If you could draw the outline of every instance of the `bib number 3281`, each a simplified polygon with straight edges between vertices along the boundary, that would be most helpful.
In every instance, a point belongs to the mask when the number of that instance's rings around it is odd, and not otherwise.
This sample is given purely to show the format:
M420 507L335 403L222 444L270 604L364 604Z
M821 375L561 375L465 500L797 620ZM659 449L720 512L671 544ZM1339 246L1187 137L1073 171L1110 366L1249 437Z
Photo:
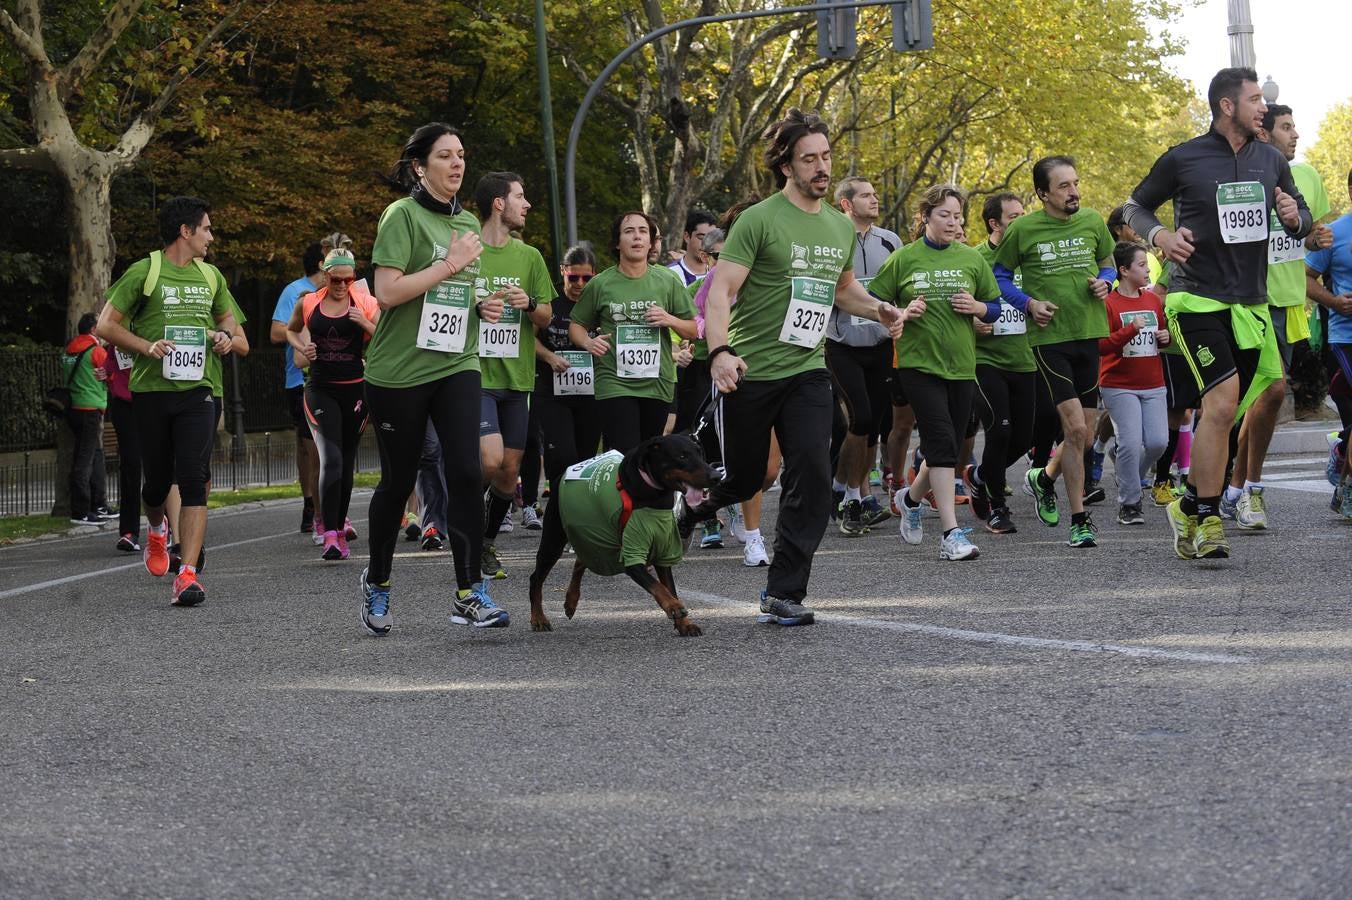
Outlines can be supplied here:
M201 381L204 375L207 347L207 329L202 327L166 326L164 332L164 339L175 345L166 352L162 360L162 374L165 379L171 381Z
M805 277L792 277L790 300L778 338L780 342L808 348L816 348L825 330L834 298L835 283L824 279Z
M1217 209L1221 235L1224 243L1229 244L1268 241L1268 205L1264 187L1260 182L1250 181L1219 184L1216 195Z
M469 321L469 312L472 287L467 283L455 281L443 281L425 294L416 344L417 348L447 353L458 353L464 351Z

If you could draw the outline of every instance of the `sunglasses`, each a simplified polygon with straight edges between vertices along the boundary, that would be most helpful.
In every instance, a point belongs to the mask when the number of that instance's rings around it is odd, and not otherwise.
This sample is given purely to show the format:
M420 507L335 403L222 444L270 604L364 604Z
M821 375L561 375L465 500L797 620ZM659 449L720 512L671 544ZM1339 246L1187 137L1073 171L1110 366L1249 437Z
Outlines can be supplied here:
M587 284L594 276L591 274L571 274L571 273L564 276L567 282L572 283L576 283Z
M707 255L717 262L720 256L720 252L715 252L709 251L711 252L707 252Z
M349 285L353 283L357 280L355 276L341 277L329 276L328 283L332 285L336 284Z

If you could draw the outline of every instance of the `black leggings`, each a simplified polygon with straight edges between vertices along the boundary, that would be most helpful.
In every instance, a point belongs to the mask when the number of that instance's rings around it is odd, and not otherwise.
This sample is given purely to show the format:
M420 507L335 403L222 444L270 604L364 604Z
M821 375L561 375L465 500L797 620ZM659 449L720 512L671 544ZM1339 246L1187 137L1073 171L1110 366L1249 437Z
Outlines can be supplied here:
M529 411L526 442L520 467L521 495L523 506L535 506L539 495L539 485L542 463L542 447L540 437L539 418L534 398L532 398Z
M143 458L145 482L142 492L143 503L149 508L163 507L172 483L178 482L182 507L201 507L206 505L211 456L217 418L210 387L205 385L185 391L158 391L133 394L132 408Z
M533 399L532 407L538 418L543 451L545 476L553 490L557 490L557 481L569 465L596 456L602 433L601 417L597 401L593 397L580 396L560 398L547 391L537 391Z
M898 368L894 374L894 379L898 379L911 402L920 436L920 451L931 468L956 468L959 454L970 420L970 413L975 382L964 380L949 380L911 368Z
M1036 373L1007 372L991 365L977 364L976 369L978 391L976 405L985 433L985 445L979 469L980 479L987 487L987 494L997 506L1003 506L1007 468L1026 452L1032 436L1036 385Z
M110 397L109 404L109 413L118 441L119 479L119 534L132 534L134 539L139 540L141 509L142 464L139 440L134 421L131 402Z
M359 439L367 420L367 412L362 381L348 384L311 384L306 387L304 399L306 417L318 451L320 466L318 482L321 518L327 531L341 531L348 515Z
M645 439L662 435L671 406L670 402L662 399L645 397L614 397L596 401L601 418L603 434L608 448L625 453L632 449Z
M467 589L480 580L483 523L482 478L479 455L480 377L477 371L465 371L424 384L401 388L380 387L367 382L365 388L369 415L376 433L381 462L381 478L369 505L370 561L367 579L372 585L388 582L406 500L414 487L429 418L441 444L443 473L448 496L446 534L453 555L457 587Z

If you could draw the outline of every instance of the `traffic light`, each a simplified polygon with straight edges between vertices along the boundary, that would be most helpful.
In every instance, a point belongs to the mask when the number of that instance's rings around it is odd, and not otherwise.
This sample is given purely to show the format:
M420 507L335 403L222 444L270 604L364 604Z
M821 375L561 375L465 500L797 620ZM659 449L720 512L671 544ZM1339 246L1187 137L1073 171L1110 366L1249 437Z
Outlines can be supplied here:
M831 9L817 12L817 52L819 57L827 59L853 59L857 52L857 38L856 33L857 9ZM816 0L817 5L828 3L832 0Z
M903 0L891 5L893 42L894 50L898 52L909 52L933 49L932 5L930 0Z

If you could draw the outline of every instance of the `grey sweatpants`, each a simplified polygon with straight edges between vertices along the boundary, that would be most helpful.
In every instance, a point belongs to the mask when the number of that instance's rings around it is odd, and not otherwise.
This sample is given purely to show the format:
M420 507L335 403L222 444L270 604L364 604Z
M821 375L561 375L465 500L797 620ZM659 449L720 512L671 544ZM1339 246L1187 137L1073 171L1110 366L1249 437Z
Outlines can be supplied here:
M1142 501L1142 481L1150 477L1156 462L1168 445L1168 433L1166 388L1162 387L1148 390L1133 390L1103 387L1101 391L1103 402L1113 422L1117 443L1116 469L1119 505L1140 505Z

